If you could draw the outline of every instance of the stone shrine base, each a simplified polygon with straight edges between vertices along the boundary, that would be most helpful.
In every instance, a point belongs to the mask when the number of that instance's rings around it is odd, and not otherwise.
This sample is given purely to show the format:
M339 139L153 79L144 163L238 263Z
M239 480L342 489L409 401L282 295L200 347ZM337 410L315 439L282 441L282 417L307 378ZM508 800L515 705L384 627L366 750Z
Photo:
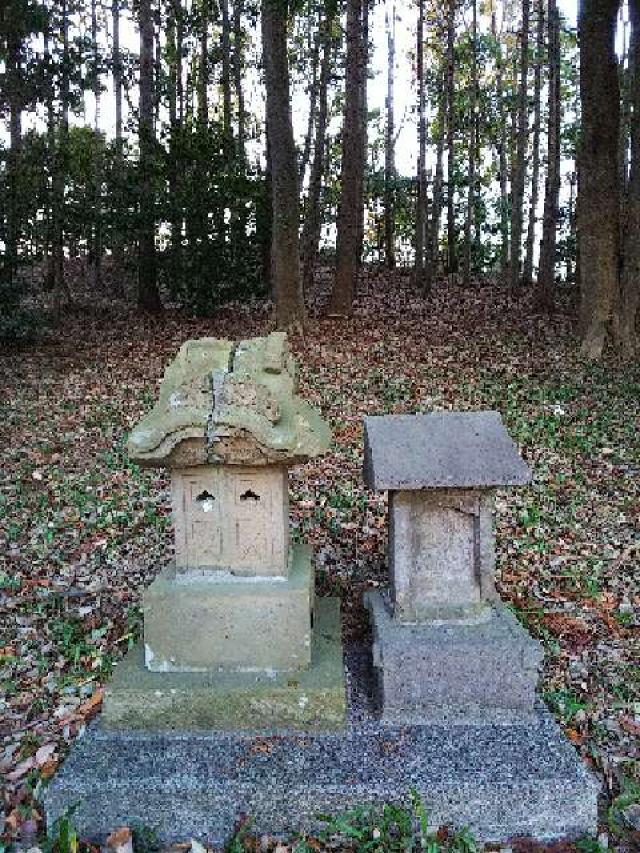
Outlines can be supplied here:
M339 599L325 598L316 602L315 623L311 645L311 665L308 670L273 673L251 671L235 672L151 672L145 668L142 642L138 643L117 667L112 679L106 688L101 724L105 729L190 730L211 730L283 728L315 731L345 728L346 702Z
M156 829L164 842L194 838L218 845L228 840L241 816L251 817L251 831L288 835L296 831L314 832L321 828L317 813L336 813L358 804L405 800L411 787L417 788L428 811L430 825L468 826L481 841L503 841L526 834L544 840L596 831L598 785L546 709L540 706L524 723L392 726L377 722L370 699L372 674L367 650L351 648L346 655L350 720L345 731L319 734L261 729L253 732L109 732L100 723L91 727L44 793L49 822L77 803L74 819L83 837L99 839L119 825L141 822Z

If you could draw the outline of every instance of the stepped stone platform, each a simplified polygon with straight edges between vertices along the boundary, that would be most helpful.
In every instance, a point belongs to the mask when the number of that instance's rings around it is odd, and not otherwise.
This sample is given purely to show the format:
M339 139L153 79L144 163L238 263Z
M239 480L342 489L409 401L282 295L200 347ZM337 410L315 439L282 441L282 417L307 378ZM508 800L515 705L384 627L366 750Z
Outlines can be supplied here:
M238 731L109 731L99 722L91 726L44 794L47 817L51 822L71 804L78 804L73 816L83 837L99 839L118 826L139 821L157 830L164 843L193 837L219 846L228 840L241 816L250 816L252 831L288 835L296 831L315 832L321 825L318 813L335 813L366 802L403 801L414 786L423 798L431 825L469 826L478 839L497 842L528 834L542 840L576 836L596 830L598 784L542 704L522 722L469 724L387 725L378 721L371 697L375 691L370 656L365 647L350 647L346 653L349 717L347 728L341 732L315 733L265 728L251 733Z

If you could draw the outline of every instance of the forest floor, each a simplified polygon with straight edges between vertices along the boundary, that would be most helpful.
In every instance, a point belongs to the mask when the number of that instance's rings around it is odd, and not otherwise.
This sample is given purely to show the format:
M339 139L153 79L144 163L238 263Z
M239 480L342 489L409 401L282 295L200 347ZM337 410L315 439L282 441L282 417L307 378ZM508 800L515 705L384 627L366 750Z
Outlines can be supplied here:
M301 393L322 410L335 431L333 452L294 471L291 480L294 533L316 547L318 593L342 596L347 636L360 636L364 629L363 590L386 582L386 506L384 496L368 492L362 484L362 419L365 414L497 408L535 474L532 487L498 492L498 589L547 650L539 689L585 761L599 772L608 796L603 802L602 829L614 850L640 849L640 834L624 829L640 796L640 365L584 364L578 358L569 312L550 317L534 314L528 293L512 301L495 286L466 290L441 281L429 301L414 292L407 277L370 271L361 283L354 315L350 320L322 320L320 310L328 278L321 278L305 335L290 340L301 369ZM0 351L0 627L0 764L6 820L3 837L29 847L42 822L32 794L54 773L70 745L101 706L101 686L140 628L139 595L169 556L171 549L168 479L162 471L142 471L126 460L125 435L154 401L164 369L185 339L202 336L250 337L272 329L271 310L266 302L224 307L210 320L167 311L161 319L145 318L104 298L71 313L37 344Z

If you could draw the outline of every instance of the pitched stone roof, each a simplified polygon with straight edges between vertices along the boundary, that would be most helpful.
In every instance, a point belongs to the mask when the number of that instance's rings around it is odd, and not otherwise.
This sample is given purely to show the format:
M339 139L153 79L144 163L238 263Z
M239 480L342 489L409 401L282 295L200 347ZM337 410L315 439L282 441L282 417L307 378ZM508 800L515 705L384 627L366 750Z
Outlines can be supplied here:
M318 412L297 394L296 365L290 353L285 333L273 333L269 336L242 341L237 345L228 340L207 338L186 342L166 371L156 406L132 431L128 444L129 456L141 465L177 467L205 464L241 464L245 465L292 464L320 454L328 449L331 439L331 431Z

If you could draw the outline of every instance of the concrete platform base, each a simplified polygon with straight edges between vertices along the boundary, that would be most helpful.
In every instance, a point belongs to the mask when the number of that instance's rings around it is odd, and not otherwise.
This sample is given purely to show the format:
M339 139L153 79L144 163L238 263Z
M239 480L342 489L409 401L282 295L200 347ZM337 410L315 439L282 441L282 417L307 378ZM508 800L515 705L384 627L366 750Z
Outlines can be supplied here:
M145 669L142 643L133 648L119 665L105 691L102 725L109 729L175 729L186 730L287 728L316 731L344 728L346 715L346 701L340 621L340 605L338 599L326 598L317 601L315 626L311 651L310 669L296 672L179 672L157 673Z
M598 785L546 709L539 706L529 722L502 726L444 725L394 727L377 722L371 701L371 669L366 650L350 648L346 656L350 722L345 732L319 734L279 731L185 733L112 732L97 724L75 748L44 794L49 822L73 804L79 804L73 816L83 836L99 839L115 827L139 821L156 829L164 842L194 838L220 846L229 838L240 816L251 816L253 831L288 835L297 831L315 832L321 825L317 813L336 813L358 804L405 800L411 787L417 788L428 810L431 825L469 826L479 840L500 841L527 834L543 840L576 836L596 830Z
M539 642L529 635L510 611L500 602L487 607L486 616L475 621L406 623L392 617L382 595L370 591L364 598L370 612L374 638L373 654L382 719L388 723L469 722L491 725L521 721L534 713L539 667L543 653Z

